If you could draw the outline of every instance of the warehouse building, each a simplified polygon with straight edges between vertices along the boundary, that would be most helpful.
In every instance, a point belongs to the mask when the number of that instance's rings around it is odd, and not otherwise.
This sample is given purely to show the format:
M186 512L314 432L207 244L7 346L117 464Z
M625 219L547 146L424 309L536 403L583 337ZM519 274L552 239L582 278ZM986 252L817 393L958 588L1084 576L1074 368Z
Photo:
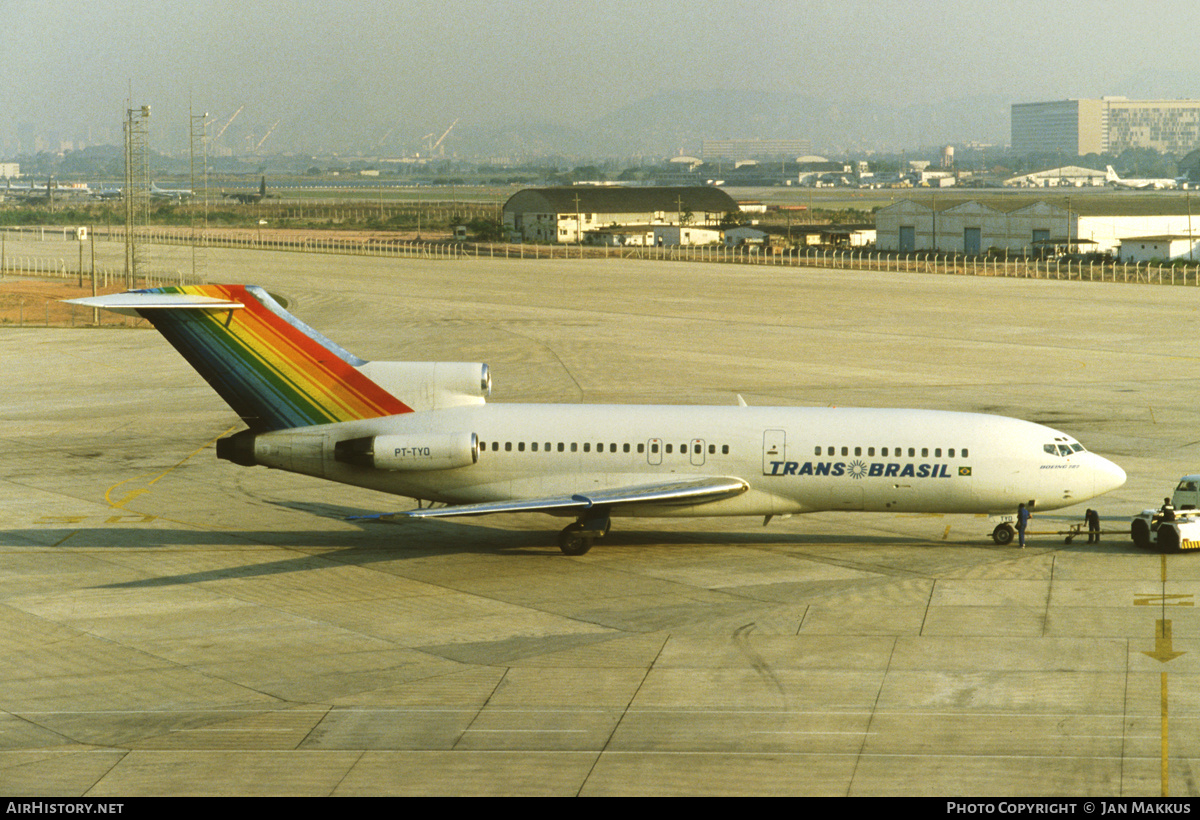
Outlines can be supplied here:
M1165 236L1152 236L1130 237L1122 239L1117 257L1124 262L1158 262L1179 260L1200 261L1200 244L1194 236L1180 235L1167 235Z
M738 204L724 191L710 186L633 188L575 186L523 190L513 195L503 206L503 220L506 231L524 241L574 243L583 241L588 232L632 226L671 226L715 227L721 225L729 214L738 214Z
M907 200L880 209L876 214L876 246L879 250L905 252L932 251L972 255L993 252L1032 254L1048 250L1117 254L1123 239L1134 237L1163 236L1192 236L1192 222L1184 202L1152 201L1125 199L1112 202L1070 204L1068 199L1057 203L1023 199L1019 201L984 204L976 201L940 203L936 206Z

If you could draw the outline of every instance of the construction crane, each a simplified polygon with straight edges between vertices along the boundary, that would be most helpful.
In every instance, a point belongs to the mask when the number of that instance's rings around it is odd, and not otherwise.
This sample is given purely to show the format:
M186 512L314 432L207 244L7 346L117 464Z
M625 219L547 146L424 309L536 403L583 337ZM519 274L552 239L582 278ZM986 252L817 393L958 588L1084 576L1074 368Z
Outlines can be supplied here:
M376 149L380 148L397 127L394 125L389 127L384 134L379 140L376 144Z
M217 134L213 138L214 142L222 136L225 131L232 123L245 107L244 105L241 105L219 130Z
M430 148L430 153L439 148L444 140L455 126L460 119L456 119L446 130L437 141ZM444 149L442 147L441 156L444 156Z
M277 120L258 143L253 151L258 152L267 139L273 132L281 122L281 120Z

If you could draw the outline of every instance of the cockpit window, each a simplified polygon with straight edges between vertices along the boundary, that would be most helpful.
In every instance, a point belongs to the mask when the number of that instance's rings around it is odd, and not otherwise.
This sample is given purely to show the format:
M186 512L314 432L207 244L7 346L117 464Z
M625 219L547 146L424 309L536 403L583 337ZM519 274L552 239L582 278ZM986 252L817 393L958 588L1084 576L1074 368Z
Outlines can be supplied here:
M1060 442L1044 444L1043 449L1047 454L1063 457L1069 457L1075 453L1084 452L1085 448L1080 444L1076 442L1066 443Z

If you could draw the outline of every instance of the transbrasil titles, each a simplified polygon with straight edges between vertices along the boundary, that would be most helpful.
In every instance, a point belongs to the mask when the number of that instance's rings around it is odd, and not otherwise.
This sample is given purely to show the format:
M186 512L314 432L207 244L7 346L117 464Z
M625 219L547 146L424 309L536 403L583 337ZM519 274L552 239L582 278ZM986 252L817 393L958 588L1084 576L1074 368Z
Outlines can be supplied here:
M769 470L764 470L764 475L793 476L825 476L836 477L847 476L854 479L861 479L870 477L949 478L955 476L971 476L970 466L961 466L953 473L949 464L930 463L868 462L855 460L848 462L820 462L768 461L765 466L769 466Z

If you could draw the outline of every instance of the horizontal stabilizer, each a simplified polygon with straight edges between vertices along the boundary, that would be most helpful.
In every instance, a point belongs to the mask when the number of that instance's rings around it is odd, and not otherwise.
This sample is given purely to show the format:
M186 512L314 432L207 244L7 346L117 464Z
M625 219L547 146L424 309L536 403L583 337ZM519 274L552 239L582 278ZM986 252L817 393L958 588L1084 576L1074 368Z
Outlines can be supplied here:
M198 309L231 310L244 308L242 303L221 298L198 295L131 291L107 295L66 300L67 303L89 307L102 308L127 315L137 315L137 310L174 309Z
M748 485L744 480L733 477L701 477L660 483L591 491L564 496L458 505L352 517L347 520L389 520L465 516L518 512L581 513L592 507L628 505L683 505L708 503L737 495L748 489Z

